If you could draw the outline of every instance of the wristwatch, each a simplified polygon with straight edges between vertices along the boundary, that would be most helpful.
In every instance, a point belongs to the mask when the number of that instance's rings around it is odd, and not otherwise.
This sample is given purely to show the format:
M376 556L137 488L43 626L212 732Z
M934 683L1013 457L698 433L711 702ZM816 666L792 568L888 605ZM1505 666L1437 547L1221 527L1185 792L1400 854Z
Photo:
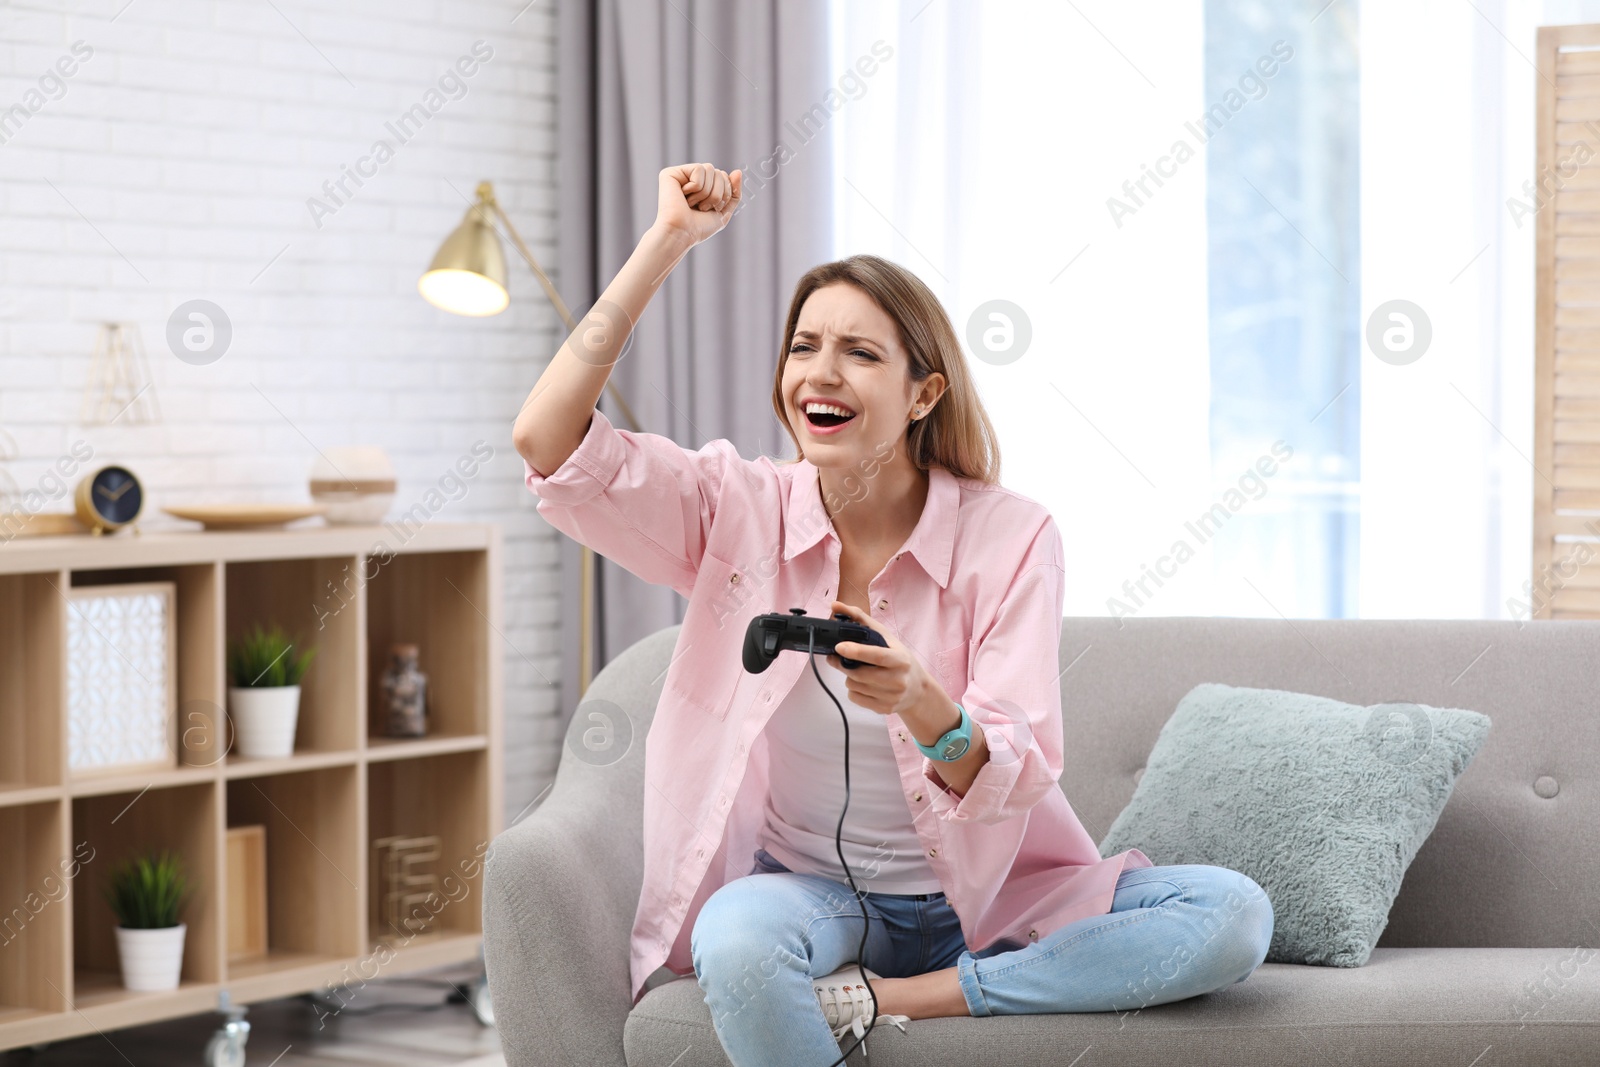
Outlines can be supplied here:
M945 762L952 762L962 757L970 749L972 725L969 715L959 703L956 705L961 714L960 723L937 739L931 746L925 746L913 736L913 741L924 755L933 760Z

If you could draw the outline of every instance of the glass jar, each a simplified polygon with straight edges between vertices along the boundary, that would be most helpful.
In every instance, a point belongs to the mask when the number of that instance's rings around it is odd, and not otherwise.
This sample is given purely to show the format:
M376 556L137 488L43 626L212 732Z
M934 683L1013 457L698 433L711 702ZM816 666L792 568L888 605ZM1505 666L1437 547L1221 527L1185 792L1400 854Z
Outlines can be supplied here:
M387 667L381 681L384 715L384 735L390 737L420 737L426 734L426 699L427 675L418 667L419 655L418 645L413 644L396 644L391 647Z

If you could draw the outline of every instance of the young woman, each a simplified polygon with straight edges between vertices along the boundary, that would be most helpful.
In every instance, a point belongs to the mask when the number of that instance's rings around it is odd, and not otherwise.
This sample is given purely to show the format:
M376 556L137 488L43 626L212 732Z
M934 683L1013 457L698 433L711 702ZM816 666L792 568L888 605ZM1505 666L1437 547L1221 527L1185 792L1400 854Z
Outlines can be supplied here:
M645 871L632 937L633 999L657 967L697 978L731 1063L825 1065L839 1060L839 1036L941 1016L1136 1010L1243 982L1265 958L1273 929L1273 909L1262 888L1243 874L1211 865L1154 866L1137 848L1103 859L1063 794L1059 646L1064 598L1062 538L1046 508L998 485L999 451L950 322L937 299L911 272L878 257L858 256L814 268L799 280L786 320L771 400L799 452L795 461L746 460L724 439L692 452L661 436L617 430L594 406L635 322L676 262L727 224L738 205L743 174L696 163L660 171L657 219L586 319L559 350L517 417L513 435L541 513L559 529L649 581L672 586L690 600L646 744ZM884 636L886 647L846 642L826 658L785 651L760 674L745 672L740 655L749 618L794 610L825 619L838 612ZM845 806L846 725L851 776ZM871 921L862 957L863 903Z

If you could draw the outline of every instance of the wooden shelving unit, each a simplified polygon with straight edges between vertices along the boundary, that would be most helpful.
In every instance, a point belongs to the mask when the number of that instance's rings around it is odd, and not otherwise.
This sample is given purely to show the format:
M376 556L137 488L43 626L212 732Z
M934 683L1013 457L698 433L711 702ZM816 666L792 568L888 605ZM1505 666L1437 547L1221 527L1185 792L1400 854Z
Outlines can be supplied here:
M245 1003L475 958L481 942L481 859L502 821L502 724L500 534L492 525L439 524L420 527L327 527L247 533L180 532L16 539L0 546L0 1051L214 1009L222 991ZM151 580L176 584L179 766L153 771L75 776L68 767L67 668L68 590ZM180 989L162 993L129 993L121 985L112 917L102 897L102 881L113 864L133 850L153 847L180 851L194 880ZM278 623L322 646L303 687L294 755L281 759L245 760L227 752L225 642L254 622ZM453 878L432 932L397 941L378 928L370 842L392 834L440 836L439 875ZM267 826L268 953L265 957L229 963L226 944L226 830L251 823ZM416 642L429 680L430 735L413 741L374 737L377 680L390 643Z

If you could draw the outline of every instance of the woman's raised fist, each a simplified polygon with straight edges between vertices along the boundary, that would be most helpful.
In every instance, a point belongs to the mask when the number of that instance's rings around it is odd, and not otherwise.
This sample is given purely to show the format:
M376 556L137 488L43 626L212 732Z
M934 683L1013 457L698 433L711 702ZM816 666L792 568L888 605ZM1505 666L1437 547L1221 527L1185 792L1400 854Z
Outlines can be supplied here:
M711 237L725 226L739 205L742 186L742 171L736 169L730 174L709 164L687 164L661 169L658 180L658 213L655 225L678 232L699 243Z

